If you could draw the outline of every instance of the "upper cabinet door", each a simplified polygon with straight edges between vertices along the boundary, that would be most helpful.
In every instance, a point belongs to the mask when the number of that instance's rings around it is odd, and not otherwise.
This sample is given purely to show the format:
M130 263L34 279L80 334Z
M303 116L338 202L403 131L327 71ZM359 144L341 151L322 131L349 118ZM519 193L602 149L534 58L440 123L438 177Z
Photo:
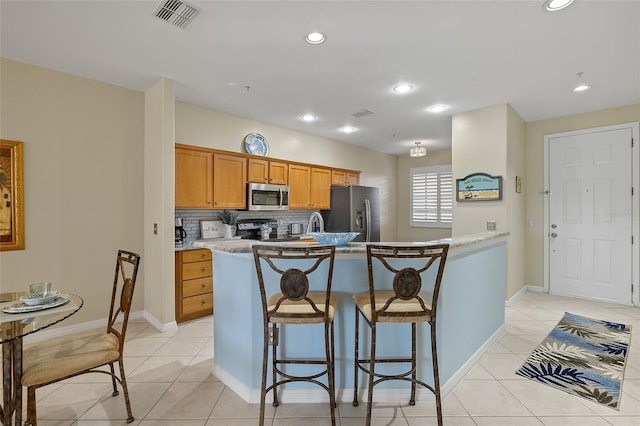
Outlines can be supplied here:
M269 161L269 184L275 184L288 185L288 174L289 166L287 163L283 162Z
M311 202L310 209L330 209L330 191L332 178L331 177L331 169L311 167L311 179L310 192Z
M213 207L216 209L242 209L246 208L247 159L243 157L239 156L220 154L213 154L214 159L213 190Z
M255 183L268 183L269 177L269 161L261 159L249 158L248 161L248 170L247 181Z
M295 164L289 164L289 185L290 189L289 196L289 209L311 209L310 193L311 171L311 167Z
M360 174L355 172L348 172L347 175L347 185L359 185L359 182Z
M347 172L342 170L332 170L331 173L331 181L332 185L346 185L347 183Z
M213 154L201 151L180 148L176 148L175 153L175 208L196 208L209 209L213 208Z

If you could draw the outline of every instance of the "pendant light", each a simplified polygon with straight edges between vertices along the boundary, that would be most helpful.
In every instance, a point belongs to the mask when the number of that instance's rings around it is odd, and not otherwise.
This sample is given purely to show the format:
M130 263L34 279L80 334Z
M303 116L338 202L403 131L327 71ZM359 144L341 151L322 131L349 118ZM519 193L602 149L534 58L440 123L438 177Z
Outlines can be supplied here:
M410 151L410 157L421 157L426 156L427 153L426 148L421 146L421 142L415 142L416 146L411 148Z

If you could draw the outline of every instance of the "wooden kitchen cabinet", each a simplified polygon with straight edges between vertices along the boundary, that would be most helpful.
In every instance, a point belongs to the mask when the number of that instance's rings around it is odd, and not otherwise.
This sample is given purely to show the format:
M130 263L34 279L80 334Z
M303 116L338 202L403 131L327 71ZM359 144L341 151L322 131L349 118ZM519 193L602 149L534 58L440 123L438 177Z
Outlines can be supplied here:
M289 185L290 189L289 196L289 205L290 209L330 209L330 203L331 170L326 168L309 167L304 165L289 164Z
M346 170L332 169L331 172L331 184L334 185L348 186L351 185L359 185L359 173Z
M192 250L183 250L175 252L175 310L176 322L182 322L213 314L213 273L212 252L208 249L194 249Z
M213 154L209 152L182 148L176 148L175 153L175 208L213 208Z
M311 199L310 189L311 181L311 168L307 166L295 164L289 164L289 185L290 189L289 194L289 209L310 209Z
M247 159L243 156L239 156L215 153L213 156L213 209L242 209L246 208Z
M272 161L262 159L248 158L247 177L247 181L249 182L275 184L288 185L288 165L286 162Z
M330 209L330 205L331 169L311 167L311 175L310 194L311 204L310 208L315 210L320 209Z

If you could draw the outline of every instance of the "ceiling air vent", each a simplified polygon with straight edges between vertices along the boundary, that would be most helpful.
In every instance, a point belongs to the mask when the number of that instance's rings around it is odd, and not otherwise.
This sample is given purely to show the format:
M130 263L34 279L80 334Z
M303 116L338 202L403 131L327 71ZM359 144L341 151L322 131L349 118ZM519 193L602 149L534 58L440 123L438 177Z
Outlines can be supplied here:
M165 0L157 8L154 13L155 16L180 28L185 28L186 26L199 12L195 7L185 2L177 0Z
M356 118L359 118L373 114L374 114L374 112L368 109L363 109L351 114L353 115L352 116Z

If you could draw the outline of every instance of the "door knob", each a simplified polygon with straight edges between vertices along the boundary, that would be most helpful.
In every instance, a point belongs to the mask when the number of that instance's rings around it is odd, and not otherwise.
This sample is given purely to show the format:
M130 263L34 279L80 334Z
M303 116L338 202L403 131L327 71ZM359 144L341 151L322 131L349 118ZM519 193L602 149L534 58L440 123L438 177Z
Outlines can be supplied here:
M551 239L552 238L556 238L557 237L557 233L554 232L550 234Z
M554 229L557 228L557 224L552 224L551 227L552 228Z

